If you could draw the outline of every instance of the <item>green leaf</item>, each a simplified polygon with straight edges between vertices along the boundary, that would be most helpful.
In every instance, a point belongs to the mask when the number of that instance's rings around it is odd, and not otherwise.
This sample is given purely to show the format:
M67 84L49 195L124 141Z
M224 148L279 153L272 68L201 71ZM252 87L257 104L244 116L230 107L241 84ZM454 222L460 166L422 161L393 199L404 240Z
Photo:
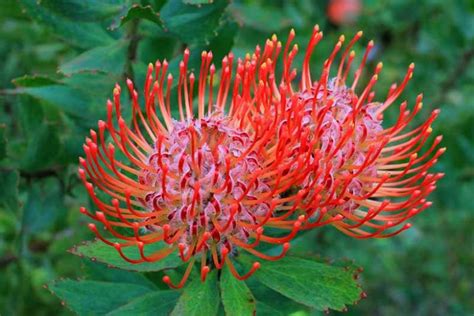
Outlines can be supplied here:
M3 18L7 17L10 18L21 18L22 16L21 8L19 6L16 0L3 0L2 3L2 9L0 12L0 17Z
M183 264L177 253L173 253L161 260L154 262L147 262L139 264L132 264L124 260L119 254L115 248L100 241L94 241L73 248L71 251L74 254L87 257L120 269L143 272L159 271L165 269L175 268ZM140 259L139 250L135 247L124 247L123 251L126 256L135 259ZM145 255L148 255L161 249L164 247L163 243L154 243L149 245L145 246ZM110 239L111 242L118 242L120 240Z
M231 51L234 44L234 40L238 30L238 25L227 17L216 31L217 35L211 40L210 44L205 47L201 49L212 50L214 57L213 56L215 64L220 64L221 59ZM221 66L215 65L219 67Z
M217 282L217 271L213 270L207 277L206 281L203 283L199 277L197 277L186 286L174 309L171 314L173 316L187 315L188 316L198 316L200 315L213 316L217 314L219 306L219 294Z
M107 73L111 73L119 75L123 73L125 65L128 41L117 41L110 45L98 47L92 49L85 52L59 67L59 71L68 75L79 72L88 71L101 71Z
M45 121L45 116L43 106L40 101L28 95L22 95L17 98L17 121L23 132L25 140L31 139L34 135L38 133ZM54 112L54 109L48 109L53 112ZM17 156L22 157L22 154Z
M65 1L49 0L42 0L41 4L53 12L64 17L78 21L89 21L93 22L98 20L102 20L118 14L126 7L128 1L118 0L69 0Z
M56 219L64 213L63 193L57 179L50 178L43 181L34 183L30 186L27 201L24 208L22 228L24 233L32 234L40 232L48 229L55 224Z
M158 291L150 293L140 297L133 300L129 303L107 314L107 316L123 316L134 315L147 316L145 315L154 316L165 316L169 315L173 307L174 307L179 296L179 292L175 291L168 290L164 291Z
M12 212L17 212L19 204L18 197L18 193L19 175L16 170L0 170L0 206L1 206Z
M184 3L189 4L195 5L210 4L214 2L214 0L183 0Z
M0 124L0 160L4 159L7 155L7 143L5 135L6 130L6 126L4 124Z
M104 119L106 114L105 109L106 100L111 97L114 86L114 84L118 82L123 83L123 77L111 74L101 73L83 72L81 73L77 73L70 77L64 79L64 83L71 89L71 93L76 95L78 103L89 102L85 104L85 113L77 113L67 109L68 113L74 114L76 116L92 121L95 127L98 119ZM127 93L123 93L122 100L124 112L131 111L128 105L129 98ZM83 126L87 126L81 123L85 121L83 120L77 122Z
M48 285L49 290L55 295L59 297L66 305L79 315L103 315L113 311L131 302L133 300L153 291L149 288L133 284L125 283L118 283L94 281L75 281L66 279L62 281L53 282Z
M140 285L147 287L151 289L156 290L157 288L155 284L151 281L142 273L127 271L120 269L109 267L103 264L98 264L88 259L81 260L84 264L84 270L86 274L88 279L97 281L116 282L128 283Z
M274 6L266 6L255 2L242 5L244 4L233 3L230 9L234 16L244 24L262 32L269 33L280 30L291 25L291 21L284 13L282 9Z
M234 315L238 316L241 315L253 315L256 310L256 301L251 292L244 281L240 281L233 276L230 271L228 267L226 266L222 273L219 285L220 285L221 295L222 301L226 314L231 316Z
M26 151L23 156L23 159L20 164L22 169L32 172L48 168L55 163L56 159L60 155L62 147L57 126L45 123L39 129L28 141L28 145Z
M36 0L20 0L27 14L33 19L48 26L51 29L60 37L66 41L78 47L85 48L92 48L110 43L113 39L105 30L102 26L96 23L88 22L79 22L56 14Z
M60 84L60 82L56 80L49 77L38 75L24 75L24 76L17 78L13 79L12 81L16 86L21 87L38 87L51 85Z
M277 310L279 313L273 313L273 315L289 315L299 312L309 312L310 308L295 301L271 289L263 284L257 280L257 278L252 277L245 281L247 285L255 298L257 302L257 315L271 315L271 311Z
M160 12L166 28L170 32L186 43L208 43L213 36L214 38L214 30L218 28L223 14L230 1L225 0L218 0L211 4L198 7L178 1L168 1L162 8Z
M59 131L57 126L45 123L39 129L28 141L27 149L23 156L23 160L21 162L21 168L28 171L35 171L47 168L53 165L57 157L61 154L62 146L59 136Z
M47 102L68 113L80 117L88 117L88 108L92 101L91 97L83 91L73 87L65 85L47 85L49 86L31 87L20 87L15 90L17 93L29 95L41 100Z
M126 15L121 18L121 22L120 24L121 26L135 19L143 19L148 20L156 24L162 28L164 28L164 26L163 22L160 17L159 13L156 13L150 5L145 6L141 6L137 4L134 4L129 10Z
M258 311L256 315L261 316L282 316L287 315L280 310L261 302L257 302L257 311ZM294 315L300 315L298 314L294 313L296 314ZM305 314L304 314L302 315L307 315Z
M277 261L263 263L260 269L255 273L255 277L261 282L270 288L282 294L295 301L321 311L329 309L343 310L347 304L353 304L360 300L360 296L362 291L353 277L353 271L316 262L296 257L288 256ZM247 255L238 257L245 262L252 262L253 258Z

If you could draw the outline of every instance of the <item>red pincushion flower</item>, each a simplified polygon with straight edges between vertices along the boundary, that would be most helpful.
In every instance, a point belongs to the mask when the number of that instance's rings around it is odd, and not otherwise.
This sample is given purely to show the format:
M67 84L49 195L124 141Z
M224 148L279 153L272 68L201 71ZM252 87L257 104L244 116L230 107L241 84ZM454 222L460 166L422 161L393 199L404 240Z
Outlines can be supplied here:
M280 94L276 86L274 67L270 67L273 72L270 76L276 102L287 101L286 109L288 117L302 122L306 129L301 140L302 145L317 141L309 150L313 152L311 161L317 161L317 165L297 187L303 197L301 205L306 212L304 229L320 226L322 221L330 223L348 235L359 238L392 236L410 227L405 221L432 205L426 198L435 188L436 182L444 175L440 173L430 173L430 169L446 148L436 149L442 138L438 135L430 145L424 146L432 131L431 125L440 111L435 109L426 121L410 130L409 126L422 107L422 95L418 96L411 112L406 101L401 103L398 119L388 129L382 126L383 113L401 94L413 74L414 64L410 65L401 85L393 84L384 101L376 102L373 89L382 68L382 63L377 64L373 75L365 87L359 88L359 82L373 44L370 40L360 65L355 69L353 82L347 83L355 53L351 48L362 37L362 32L358 32L343 51L337 70L330 69L345 40L344 35L340 38L329 58L324 63L320 77L314 83L311 78L310 61L313 50L323 35L315 25L304 59L299 90L292 90L292 82L296 76L296 70L291 70L293 60L298 50L297 44L290 49L291 42L295 36L295 31L291 31L283 53L283 70L280 83ZM262 55L258 46L251 61L264 60L263 66L266 70L269 64L276 65L282 45L274 35L266 44Z
M193 104L195 76L187 73L189 53L187 49L181 62L177 94L180 121L174 120L171 115L170 93L173 79L171 74L167 75L167 61L149 66L144 89L144 111L138 104L138 93L129 79L127 83L132 105L131 124L127 124L122 112L120 102L121 88L117 85L114 90L113 101L107 102L107 120L98 122L98 132L92 130L84 145L85 157L80 159L79 174L89 194L99 210L93 213L81 207L81 212L102 224L107 231L122 242L110 242L93 223L88 226L102 241L114 247L124 259L132 263L153 262L168 256L177 256L189 263L181 282L173 283L167 275L163 279L170 287L183 287L197 259L201 261L201 279L205 279L212 265L220 270L226 263L236 278L243 279L249 277L261 265L256 261L247 274L241 276L234 266L232 257L239 248L263 259L275 260L285 255L289 247L288 241L294 237L302 225L305 216L295 214L302 194L290 190L303 181L314 165L310 161L311 155L298 141L304 132L302 124L292 123L284 124L284 101L274 104L272 94L267 86L254 84L268 73L263 65L256 73L256 63L239 61L231 91L233 55L224 57L216 99L214 95L215 66L211 65L212 53L203 52L198 82L196 109ZM262 253L254 248L261 242L283 245L282 253L275 257ZM163 243L163 249L149 255L145 255L145 248L151 243ZM137 247L141 258L128 258L122 250L126 247ZM267 236L266 227L288 230L286 235ZM96 191L109 195L111 200L103 199Z
M261 266L257 261L242 277L234 266L233 256L240 249L267 260L274 260L283 256L289 248L289 242L300 230L331 224L347 234L359 238L391 236L409 227L405 221L431 205L426 199L442 174L428 172L444 149L435 150L442 138L437 136L427 150L419 154L431 133L431 125L438 113L437 109L423 124L407 132L407 128L421 108L421 94L417 99L413 111L408 110L406 101L401 104L399 119L387 129L382 126L383 112L398 98L412 75L414 65L410 66L402 83L391 87L384 102L375 102L373 89L383 65L378 64L368 84L359 92L358 84L373 42L369 44L350 86L347 81L355 55L351 48L363 33L358 33L343 51L340 64L335 73L331 76L331 66L344 41L343 35L324 64L321 76L314 83L311 78L309 61L314 48L323 36L316 26L304 58L300 87L295 91L292 84L297 72L290 68L298 50L296 45L289 49L295 35L293 30L283 51L283 73L277 77L275 71L282 45L275 36L268 40L263 51L258 47L253 55L238 60L234 76L232 66L233 54L224 57L217 91L214 91L215 67L211 65L212 53L203 52L197 87L197 98L193 100L195 76L187 73L189 50L185 51L180 67L177 95L178 121L172 119L170 98L173 76L167 74L167 61L150 65L145 79L143 111L138 102L138 94L131 81L126 81L132 101L132 115L128 126L121 112L119 85L114 90L114 101L107 103L107 122L99 121L98 132L92 131L84 146L85 158L81 158L79 174L99 211L93 213L81 207L81 212L102 223L107 231L122 242L112 242L106 239L93 223L88 226L102 241L114 247L124 259L132 263L153 262L170 255L178 256L189 265L180 282L173 283L167 275L163 280L172 287L183 287L198 257L201 262L201 279L205 279L211 266L221 269L225 263L237 279L245 279ZM280 256L273 257L258 251L259 242L284 245ZM123 247L137 247L140 258L128 258L123 251ZM270 235L263 228L277 228L290 231L286 236ZM165 246L153 254L145 255L145 248L155 242ZM94 188L112 197L110 201L102 200ZM106 134L110 135L110 143L106 142Z

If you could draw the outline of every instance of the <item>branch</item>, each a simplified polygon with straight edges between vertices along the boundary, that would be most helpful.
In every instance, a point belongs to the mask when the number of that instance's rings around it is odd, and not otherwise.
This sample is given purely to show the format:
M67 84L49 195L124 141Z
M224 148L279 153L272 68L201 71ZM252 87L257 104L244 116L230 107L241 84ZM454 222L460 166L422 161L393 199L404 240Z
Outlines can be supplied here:
M133 63L136 59L138 44L141 38L137 33L140 20L139 19L135 19L130 22L130 26L127 32L126 38L130 41L127 51L127 55L125 67L124 71L124 75L125 79L131 79L133 82L134 78Z
M29 172L21 170L20 171L20 176L27 179L28 180L34 179L38 179L50 177L55 176L53 177L58 177L58 171L53 169L48 169L44 170L35 172Z
M8 254L0 258L0 268L4 268L10 264L11 263L16 262L14 261L18 260L18 257L12 254Z
M469 69L469 65L471 61L474 56L474 49L470 48L463 52L462 56L459 59L456 65L452 71L440 85L438 94L436 98L434 98L433 104L438 104L442 103L445 99L448 91L452 90L456 86L456 82L463 76L467 69Z

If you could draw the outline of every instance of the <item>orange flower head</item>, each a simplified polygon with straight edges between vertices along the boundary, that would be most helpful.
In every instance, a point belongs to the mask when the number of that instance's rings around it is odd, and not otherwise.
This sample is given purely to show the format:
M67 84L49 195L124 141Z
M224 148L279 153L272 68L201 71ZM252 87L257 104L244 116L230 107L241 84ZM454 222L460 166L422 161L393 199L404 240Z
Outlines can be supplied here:
M304 180L295 188L303 195L297 206L306 211L304 229L321 226L330 223L348 235L359 238L392 236L410 227L405 221L432 205L427 199L443 174L429 172L446 148L437 149L442 137L438 136L428 145L432 130L431 125L440 111L435 109L425 122L411 129L414 119L422 107L422 95L418 96L411 110L406 101L401 103L398 118L393 125L384 128L383 115L385 110L396 101L413 75L414 64L410 65L402 82L391 86L384 101L375 101L374 86L382 69L382 63L377 64L372 75L365 86L360 87L360 82L370 52L375 44L370 41L358 67L353 68L355 52L350 49L362 37L362 32L358 32L343 50L345 37L341 36L330 55L323 64L321 75L315 80L311 78L310 61L313 50L324 36L316 25L306 50L301 72L301 78L298 89L293 89L292 84L298 73L291 67L298 50L298 45L290 45L296 34L292 29L282 55L283 73L277 76L274 68L269 76L272 80L275 102L285 102L286 117L293 121L301 121L305 129L299 144L311 153L310 163L315 164ZM258 46L253 59L257 64L260 59L267 64L277 65L281 45L275 35L267 41L263 54ZM332 67L339 53L341 57L337 67ZM279 93L277 86L285 87L284 94ZM354 76L350 83L348 79L352 71ZM281 83L275 83L278 76Z
M188 266L181 281L173 283L168 275L162 279L171 287L178 288L184 285L196 260L200 260L202 281L213 266L219 270L226 264L236 278L246 279L261 266L256 261L244 275L239 274L232 261L239 248L265 260L275 260L285 255L289 247L289 242L302 227L305 215L295 213L302 194L291 190L302 181L314 166L310 161L312 155L302 149L298 141L305 132L302 124L283 124L283 103L273 103L272 92L263 80L268 75L267 66L260 64L258 74L255 63L239 60L236 76L232 77L233 54L224 57L218 87L213 90L217 75L210 51L201 54L201 67L197 81L193 73L188 74L189 50L185 50L177 86L178 121L171 116L172 74L167 74L168 62L164 61L149 65L143 93L144 101L143 109L139 104L139 95L131 80L126 81L132 105L131 117L127 120L121 110L121 88L116 84L112 101L107 101L107 120L98 122L98 131L92 131L84 146L85 157L80 159L79 175L98 210L94 212L82 207L81 211L103 226L115 239L111 241L93 222L88 226L102 241L115 248L125 261L135 264L158 261L168 256L179 256ZM255 249L262 242L282 245L281 255L271 256ZM127 256L122 249L127 247L136 247L140 256L133 258ZM150 254L146 249L149 244L161 243L161 249ZM279 231L275 236L267 235L266 227ZM197 87L196 106L193 97L195 83ZM281 230L289 231L282 237Z
M241 249L262 259L275 260L285 255L291 239L301 230L331 224L346 234L359 238L392 236L410 227L405 221L432 205L427 198L443 174L429 172L445 148L437 149L442 137L437 137L425 148L432 131L431 125L440 111L434 110L427 120L413 129L408 129L423 106L421 94L410 111L406 101L401 103L398 119L389 127L383 127L383 112L397 100L412 76L414 65L410 65L403 81L392 85L383 101L375 101L374 86L382 69L380 62L364 88L359 85L373 42L369 43L358 67L353 69L355 54L351 49L363 34L359 31L343 50L344 39L342 35L327 59L317 80L311 79L310 60L313 50L323 36L316 25L304 56L299 87L292 87L298 71L291 67L299 46L290 44L296 35L292 29L285 47L274 36L267 41L263 50L258 45L254 53L238 60L234 75L232 53L223 58L219 79L212 61L212 53L203 51L198 79L188 71L189 50L180 64L176 99L179 121L171 116L172 75L167 73L168 63L164 61L149 66L145 81L143 110L139 105L137 92L131 80L127 81L132 107L131 119L126 120L121 111L120 99L121 87L115 86L113 101L107 103L107 121L99 121L98 132L92 131L84 146L85 157L80 159L79 174L98 210L93 213L81 207L82 212L103 225L116 238L110 242L93 223L89 226L99 239L115 248L124 259L132 263L153 262L168 256L179 256L188 266L180 282L173 283L167 275L162 280L175 289L183 286L198 257L203 281L212 267L220 269L226 264L236 278L246 279L261 266L256 261L247 273L240 275L233 263L234 255ZM281 255L270 256L257 247L262 242L283 245ZM130 258L122 252L124 247L137 247L140 257ZM145 247L156 242L162 245L160 250L146 255ZM282 53L282 74L275 74ZM335 70L332 65L341 51L340 63ZM112 198L105 201L97 190ZM352 72L353 78L349 84L347 79ZM284 237L280 230L290 231ZM197 95L193 98L196 83Z

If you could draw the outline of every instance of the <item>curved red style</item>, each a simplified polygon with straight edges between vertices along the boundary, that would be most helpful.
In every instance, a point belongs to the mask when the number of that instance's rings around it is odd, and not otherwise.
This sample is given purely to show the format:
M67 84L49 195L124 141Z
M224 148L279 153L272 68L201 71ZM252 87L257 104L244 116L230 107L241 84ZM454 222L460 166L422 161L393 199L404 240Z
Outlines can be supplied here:
M139 106L139 93L131 80L126 81L132 107L131 119L125 119L121 106L121 87L116 84L112 101L107 101L107 120L98 122L98 130L91 132L84 145L85 157L80 159L79 175L98 210L93 212L81 207L81 212L98 222L115 238L111 242L94 223L88 226L100 240L116 248L124 260L135 264L160 260L167 256L178 256L189 265L181 281L173 282L167 275L163 279L170 287L178 288L183 286L196 260L200 262L203 281L212 267L220 269L226 264L237 279L246 279L260 267L260 262L255 262L247 273L240 275L232 260L239 248L265 260L275 260L284 256L289 248L289 242L302 227L304 216L296 214L301 200L301 195L290 190L303 180L314 166L310 161L310 153L302 149L298 141L304 131L301 124L291 123L285 124L285 100L275 103L267 84L269 71L261 64L257 73L257 63L239 60L236 75L232 76L233 54L224 57L219 79L213 64L211 52L202 52L201 67L197 80L193 73L188 74L188 62L190 53L187 49L179 66L180 72L177 88L178 121L172 117L170 100L174 77L167 73L168 64L166 60L149 66L143 91L144 105ZM261 243L282 245L281 255L271 256L255 249ZM129 259L122 250L126 247L137 247L140 257ZM147 244L162 243L162 249L148 254ZM275 236L267 235L266 228L273 228L278 231ZM217 79L219 83L216 92L213 86ZM103 199L99 191L111 199ZM195 86L198 94L194 100Z
M316 25L305 52L298 89L293 89L296 73L292 63L298 51L298 45L291 45L296 33L291 30L281 58L283 74L271 76L281 78L279 86L287 87L284 94L278 94L277 84L273 85L275 102L287 101L287 117L301 117L306 128L301 144L316 143L312 148L312 160L318 160L318 165L297 188L302 193L306 220L303 228L307 229L330 223L343 232L357 238L390 237L410 227L405 221L432 205L427 199L443 174L430 171L446 148L437 148L443 137L439 136L430 141L431 125L438 115L440 110L434 110L426 121L416 126L413 120L422 108L422 94L418 95L411 109L406 101L401 103L397 120L389 127L382 127L384 113L399 97L413 75L414 64L410 65L402 81L391 86L383 101L376 101L374 88L383 66L381 62L376 65L372 75L365 86L359 85L370 52L374 45L373 41L369 42L359 65L353 68L355 53L351 48L362 36L362 31L358 32L344 48L345 37L341 36L330 55L324 63L320 74L315 80L310 69L310 59L315 47L324 36ZM278 63L281 44L274 35L266 44L263 55L259 57L260 48L252 60L265 59L264 66ZM351 72L354 78L349 80Z
M285 46L274 36L266 42L263 50L258 46L252 55L248 54L233 67L234 56L230 54L223 58L221 75L216 74L211 52L203 52L198 76L188 72L189 50L185 50L175 91L166 60L149 66L143 90L144 106L139 105L139 93L131 80L126 81L132 110L127 117L121 109L121 88L116 84L112 101L107 101L107 120L98 122L98 130L91 132L84 145L85 156L80 161L79 174L98 210L93 212L81 207L81 212L100 223L113 239L108 238L95 224L88 225L98 238L116 249L123 259L135 264L160 260L168 256L178 256L188 265L181 281L173 282L168 275L162 279L171 287L179 288L184 285L196 261L200 261L201 279L205 279L211 268L221 269L226 264L237 279L246 279L261 266L257 261L241 275L234 263L234 256L241 250L265 260L277 260L285 255L292 240L300 230L331 224L348 235L359 238L390 237L410 227L405 221L432 205L427 199L443 174L429 171L445 149L437 149L441 135L430 141L431 125L440 111L434 110L425 122L412 128L414 118L422 109L422 94L417 97L414 107L402 101L397 120L388 127L383 127L383 112L397 100L412 76L414 65L410 65L401 83L392 85L383 101L375 101L374 86L382 69L382 63L377 64L367 84L361 87L360 82L373 42L369 43L359 65L354 68L355 52L351 49L363 34L359 31L344 48L345 37L341 36L316 79L311 76L310 61L314 48L324 36L316 25L305 53L298 88L294 83L298 71L291 68L299 47L291 44L296 34L292 29ZM258 246L262 243L281 245L281 254L271 257ZM136 247L140 256L129 259L122 250L126 247ZM151 253L146 246L158 243L163 247ZM281 62L282 74L275 71ZM176 99L177 106L172 106L171 98ZM176 110L177 121L172 114L172 109Z

